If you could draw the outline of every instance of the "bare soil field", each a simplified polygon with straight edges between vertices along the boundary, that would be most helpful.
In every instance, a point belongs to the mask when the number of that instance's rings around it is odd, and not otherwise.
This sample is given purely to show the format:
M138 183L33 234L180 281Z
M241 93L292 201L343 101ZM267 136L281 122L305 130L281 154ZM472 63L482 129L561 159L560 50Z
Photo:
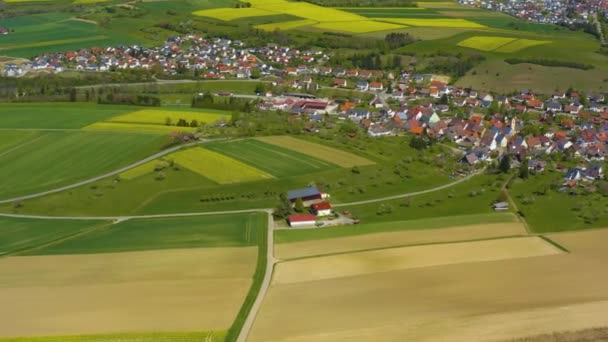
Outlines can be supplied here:
M424 230L412 230L370 234L355 236L321 240L290 243L279 244L275 246L275 255L280 259L290 259L328 254L379 248L447 242L453 242L500 237L527 235L525 228L521 223L497 223Z
M104 254L13 257L0 259L0 318L0 337L96 334L104 333L225 330L231 325L248 291L255 267L257 251L255 247L231 248L184 249Z
M602 244L600 238L608 235L607 231L559 234L560 243L573 252L535 257L464 263L425 267L293 283L275 282L271 287L252 332L251 341L348 341L358 340L379 341L501 341L560 331L574 331L595 327L608 326L608 273L605 266L608 259L608 250ZM316 268L340 268L337 264L329 265L325 258L315 258L319 263L310 267L306 272L316 272Z
M562 252L556 247L537 237L521 237L490 240L394 248L303 259L281 263L276 266L273 281L277 284L304 282L392 271L441 265L531 257L558 254Z

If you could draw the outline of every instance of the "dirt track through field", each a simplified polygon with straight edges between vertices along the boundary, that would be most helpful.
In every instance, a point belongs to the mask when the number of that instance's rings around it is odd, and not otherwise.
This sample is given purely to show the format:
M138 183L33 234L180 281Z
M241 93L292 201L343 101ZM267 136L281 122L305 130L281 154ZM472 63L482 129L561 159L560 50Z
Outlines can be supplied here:
M378 248L434 243L463 241L499 237L527 235L525 228L519 223L498 223L496 224L485 224L438 229L414 230L368 234L357 236L345 237L321 240L279 244L274 248L278 259L290 259L320 255Z
M276 282L271 288L252 332L251 341L322 341L482 341L502 340L558 331L582 329L597 326L608 326L608 274L605 267L608 253L604 243L608 237L608 229L591 232L553 234L549 236L572 252L536 257L434 266L286 284ZM311 266L310 270L329 266L326 259L318 258L319 263Z
M149 331L194 331L227 329L232 323L250 286L256 260L256 247L238 248L185 249L105 254L18 257L0 258L0 318L0 337L9 336L61 335Z

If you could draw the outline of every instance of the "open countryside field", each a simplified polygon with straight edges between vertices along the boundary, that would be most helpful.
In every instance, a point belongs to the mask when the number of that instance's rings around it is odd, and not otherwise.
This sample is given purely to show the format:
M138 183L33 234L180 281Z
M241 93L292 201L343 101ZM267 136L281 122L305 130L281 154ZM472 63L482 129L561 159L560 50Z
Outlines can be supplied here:
M601 242L607 233L599 231L574 233L584 234L575 238L560 234L563 238L559 242L572 253L558 253L543 256L435 266L287 284L273 284L252 331L251 341L350 341L354 338L381 341L411 340L420 341L438 341L506 340L557 331L579 330L608 324L608 276L602 271L607 253ZM319 261L312 269L328 267L325 258L313 258ZM429 257L438 257L443 245L430 246L437 248ZM392 262L403 262L401 257L382 262L385 268ZM466 255L480 251L470 249ZM283 266L288 267L291 262L286 262Z
M432 27L436 27L461 28L483 28L484 26L468 20L462 19L430 19L408 18L382 18L381 20L392 23L400 24L410 26Z
M260 170L239 161L207 149L199 148L193 148L188 150L180 151L172 154L167 158L171 158L178 164L214 181L219 184L225 184L245 182L269 179L274 177Z
M211 110L201 111L184 111L170 110L148 109L144 109L109 118L108 122L131 123L141 123L148 124L165 125L166 118L169 118L174 125L178 120L183 119L189 123L194 120L198 121L199 124L210 123L214 123L220 120L227 120L230 118L230 114L222 111L215 111Z
M253 166L270 174L278 178L317 172L337 167L333 164L319 160L307 155L269 144L253 139L248 139L229 142L221 142L206 144L205 147L209 149L223 154Z
M69 103L5 103L0 105L0 129L77 129L99 121L105 120L113 116L133 111L133 107L129 106L97 105L98 104L80 103L76 105Z
M59 336L20 337L12 338L0 338L0 342L163 342L186 341L199 341L218 342L225 341L226 332L222 331L212 331L210 332L189 332L145 333L136 333L81 335Z
M221 215L177 218L130 220L98 229L87 234L28 252L29 255L69 254L107 253L164 249L209 247L236 247L257 246L258 229L263 229L264 218L262 214L252 214L234 215L230 217Z
M0 337L98 334L138 332L157 332L225 330L231 325L249 288L256 261L256 247L240 248L200 248L154 251L81 255L37 256L12 257L0 259L0 272L3 276L0 285L0 298L3 304L0 313L4 318L0 324Z
M275 136L271 137L265 137L255 138L263 142L275 145L307 155L314 157L318 159L332 163L342 167L347 167L371 165L375 164L374 162L362 157L343 151L333 148L295 138L288 136Z
M50 189L102 174L143 158L157 152L166 138L152 135L125 135L110 133L78 132L44 132L28 141L23 142L0 155L0 163L5 166L0 169L0 177L12 181L4 183L0 190L0 198L27 194L32 192Z
M108 131L164 134L183 131L188 132L194 131L197 127L175 126L180 119L184 119L189 126L194 120L199 125L213 123L222 120L228 120L230 115L225 112L210 110L201 111L191 110L171 110L149 109L140 109L142 110L133 111L112 117L104 121L96 122L83 128L84 130L99 131ZM167 119L171 120L167 126Z
M328 31L337 31L357 33L366 33L370 32L381 31L394 30L404 28L404 26L390 23L368 20L364 21L344 22L325 22L317 24L311 27Z
M436 243L466 241L501 237L522 236L527 234L525 228L519 223L514 222L510 223L492 223L449 227L437 229L419 229L350 236L319 240L278 244L275 248L275 253L279 259L289 259L355 251L359 251L391 247L418 245ZM359 227L346 227L356 231ZM397 224L388 221L385 225Z
M520 39L504 37L478 36L468 38L457 44L460 46L485 51L491 51L511 53L530 47L550 43L550 41L546 41L525 39Z
M12 18L0 19L0 26L9 27L15 30L15 33L0 38L0 53L4 55L26 57L51 51L65 51L83 46L98 45L109 45L119 42L119 38L112 33L105 32L97 24L71 19L70 13L46 13Z
M393 248L316 257L297 260L280 263L276 266L272 281L276 284L285 284L307 282L401 270L455 264L523 258L558 254L562 251L538 237L515 237L478 241L451 243Z
M296 28L304 26L308 26L313 25L319 22L314 20L302 19L304 20L298 20L290 21L275 23L264 24L255 26L255 28L267 31L282 30L287 30Z
M23 219L0 217L0 247L0 255L4 255L20 251L29 248L42 245L47 243L92 229L100 225L109 224L109 222L99 221L73 220L59 220L55 221Z
M211 17L211 18L228 21L237 19L253 17L277 15L281 13L276 12L254 7L250 8L223 8L203 10L192 13L197 16Z

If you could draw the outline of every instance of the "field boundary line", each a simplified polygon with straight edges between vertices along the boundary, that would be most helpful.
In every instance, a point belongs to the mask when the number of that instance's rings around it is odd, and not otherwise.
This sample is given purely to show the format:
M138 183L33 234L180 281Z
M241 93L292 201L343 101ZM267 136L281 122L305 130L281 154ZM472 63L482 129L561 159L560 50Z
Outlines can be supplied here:
M552 245L562 251L566 253L571 253L569 250L555 241L551 239L544 235L538 235L539 237L548 243Z
M526 230L529 235L533 233L529 226L522 213L517 206L516 202L513 199L508 189L509 184L516 176L513 174L503 185L501 190L507 197L508 202L512 205L513 210L515 210L515 215L518 219L524 226Z
M39 244L40 245L31 246L4 254L0 255L0 257L14 256L18 256L50 246L82 236L86 235L95 231L98 231L105 228L110 228L113 224L110 222L103 222L94 225L88 229L83 231L74 233L59 237L56 239Z
M508 235L506 236L500 236L483 238L448 241L434 242L411 244L389 246L370 248L347 251L329 253L314 255L281 259L276 262L279 263L283 263L293 261L325 257L358 253L377 251L392 249L403 248L438 245L453 244L487 241L532 237L537 237L534 235Z
M34 139L28 141L17 145L12 147L9 149L1 153L0 154L0 158L3 157L8 154L13 152L18 149L28 145L38 140L39 140L45 136L44 134L43 134L39 136L34 138Z

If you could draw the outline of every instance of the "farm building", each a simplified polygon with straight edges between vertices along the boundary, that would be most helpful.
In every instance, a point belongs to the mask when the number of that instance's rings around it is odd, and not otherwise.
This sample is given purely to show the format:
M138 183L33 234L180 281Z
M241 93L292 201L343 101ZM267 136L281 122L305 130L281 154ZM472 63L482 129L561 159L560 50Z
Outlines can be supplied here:
M332 207L330 203L328 202L319 202L321 203L316 203L311 205L311 212L316 215L319 216L328 216L332 214Z
M506 202L498 202L493 205L494 210L497 211L508 211L509 209L509 204Z
M293 203L300 197L304 202L308 201L321 200L322 196L321 192L315 187L308 187L306 188L292 190L287 193L289 201Z
M311 227L315 225L316 221L316 216L311 214L293 214L295 215L290 215L288 219L290 227L296 227L294 228L303 227Z

